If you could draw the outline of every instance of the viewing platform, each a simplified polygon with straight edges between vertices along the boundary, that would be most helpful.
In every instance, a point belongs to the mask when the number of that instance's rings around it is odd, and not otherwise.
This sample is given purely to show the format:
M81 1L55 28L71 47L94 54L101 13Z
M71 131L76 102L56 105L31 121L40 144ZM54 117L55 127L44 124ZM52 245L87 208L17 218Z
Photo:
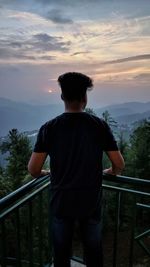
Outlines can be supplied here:
M102 212L103 222L103 231L104 267L150 267L150 180L146 180L122 176L103 175L103 207ZM0 267L9 267L13 266L24 267L49 267L53 266L53 258L51 236L50 226L51 222L51 212L49 208L50 190L50 176L45 176L31 181L24 185L20 188L6 196L0 200ZM80 247L80 243L75 240L72 252L72 267L80 267L84 266L83 257Z

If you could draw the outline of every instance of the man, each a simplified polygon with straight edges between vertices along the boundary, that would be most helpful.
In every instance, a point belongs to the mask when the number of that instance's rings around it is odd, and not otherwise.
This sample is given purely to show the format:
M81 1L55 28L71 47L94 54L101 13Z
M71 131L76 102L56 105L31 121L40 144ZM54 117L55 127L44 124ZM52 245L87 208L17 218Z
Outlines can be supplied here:
M115 175L119 174L124 167L124 161L119 151L115 140L109 127L104 121L97 117L84 112L87 102L87 90L93 87L92 81L89 77L80 73L73 72L61 75L58 79L62 92L61 97L65 105L65 113L49 121L41 127L37 139L34 150L28 165L29 172L36 178L47 173L41 169L48 154L50 157L51 183L51 210L53 215L52 230L54 253L54 267L70 267L71 244L72 240L74 222L78 220L80 227L83 244L84 248L86 265L88 267L103 267L101 240L101 214L100 210L101 206L102 167L102 155L104 150L107 154L113 166L108 169L104 172Z

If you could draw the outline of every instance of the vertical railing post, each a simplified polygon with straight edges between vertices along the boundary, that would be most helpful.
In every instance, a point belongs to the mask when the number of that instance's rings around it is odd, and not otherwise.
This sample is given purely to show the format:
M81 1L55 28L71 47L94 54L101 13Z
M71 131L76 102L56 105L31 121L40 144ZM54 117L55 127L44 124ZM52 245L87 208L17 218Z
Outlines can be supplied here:
M121 192L116 192L116 214L115 225L114 238L113 253L113 267L116 267L117 259L117 255L118 241L118 237L120 222L120 206L121 196Z
M28 235L29 245L28 243L29 247L29 266L32 267L33 267L33 226L32 211L32 200L30 200L29 203L29 237Z
M2 217L1 222L1 256L2 254L1 259L1 265L2 267L6 267L6 235L5 222L5 218L3 219Z
M16 211L16 235L17 239L16 248L17 252L16 250L17 254L17 262L16 262L18 267L21 267L21 256L20 241L20 220L19 207Z
M43 236L42 227L43 211L43 196L42 192L40 192L39 197L39 203L38 207L39 211L38 215L39 219L39 259L40 267L44 266L43 265Z
M48 233L49 249L49 254L50 252L49 259L49 266L51 266L52 262L53 249L52 246L52 216L50 206L50 199L51 195L49 194L51 194L50 190L50 186L49 185L48 192Z
M134 194L133 199L132 207L131 211L132 213L131 226L131 230L130 245L129 260L129 267L132 267L133 265L133 257L134 241L135 234L136 220L136 197Z

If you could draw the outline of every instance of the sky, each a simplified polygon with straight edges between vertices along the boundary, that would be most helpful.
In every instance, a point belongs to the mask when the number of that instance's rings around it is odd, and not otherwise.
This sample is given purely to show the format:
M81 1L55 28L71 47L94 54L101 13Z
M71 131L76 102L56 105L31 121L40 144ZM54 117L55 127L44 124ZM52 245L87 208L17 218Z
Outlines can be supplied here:
M149 102L150 100L150 0L144 0L75 0L0 0L0 96L14 100L36 104L51 104L60 103L60 90L58 86L57 79L60 74L71 71L81 72L91 77L94 82L94 89L89 93L89 106L94 108L112 104L134 101Z

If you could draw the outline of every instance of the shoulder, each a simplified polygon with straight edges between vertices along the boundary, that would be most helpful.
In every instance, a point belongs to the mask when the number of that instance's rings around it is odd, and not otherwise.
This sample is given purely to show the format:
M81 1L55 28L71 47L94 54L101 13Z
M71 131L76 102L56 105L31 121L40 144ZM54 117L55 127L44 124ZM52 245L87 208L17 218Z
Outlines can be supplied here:
M88 114L87 113L88 117L92 120L90 121L94 121L92 122L103 128L104 128L108 125L107 124L103 119L98 117L99 116Z
M52 119L44 123L40 128L40 130L46 131L50 129L55 125L58 123L56 122L58 122L63 118L63 114L59 115Z

